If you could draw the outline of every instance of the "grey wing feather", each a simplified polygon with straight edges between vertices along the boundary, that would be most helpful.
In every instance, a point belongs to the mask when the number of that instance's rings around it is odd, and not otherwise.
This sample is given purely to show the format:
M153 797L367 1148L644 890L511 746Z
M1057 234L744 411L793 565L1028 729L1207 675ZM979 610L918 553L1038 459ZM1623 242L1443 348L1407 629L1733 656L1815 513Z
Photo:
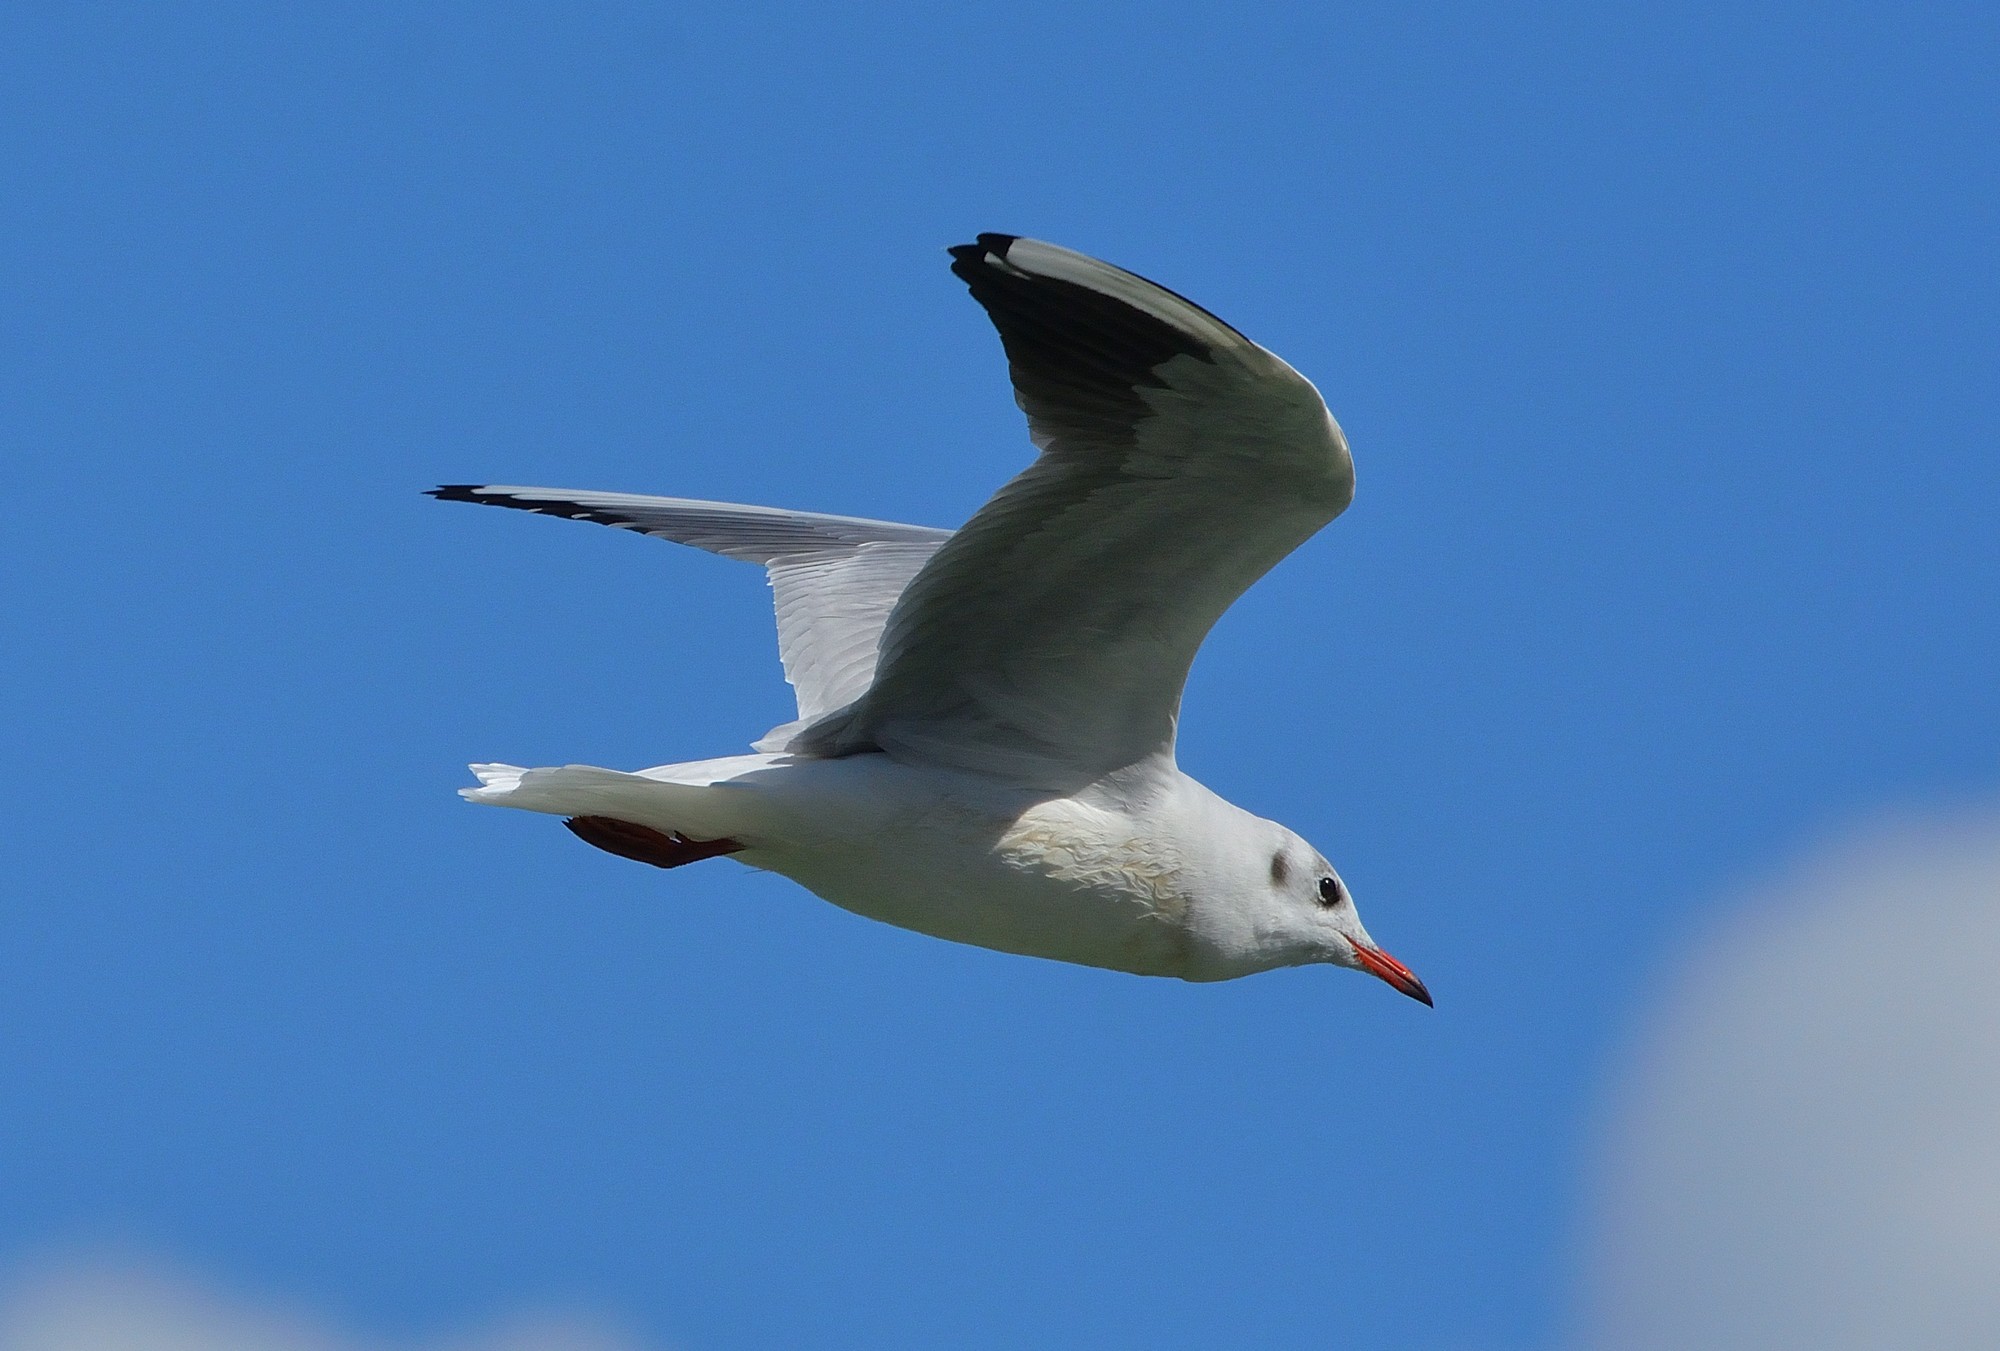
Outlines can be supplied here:
M797 697L800 721L774 730L758 743L759 750L783 750L794 729L848 704L866 690L874 677L881 630L903 589L953 532L927 527L766 507L615 493L502 485L448 485L431 491L439 499L507 507L625 528L765 567L773 590L781 659Z
M954 270L988 312L1003 341L1017 398L1041 455L944 544L903 593L886 623L874 683L854 704L804 731L796 745L810 753L836 755L871 749L1065 791L1156 755L1171 754L1182 686L1196 649L1217 618L1246 587L1348 505L1354 480L1346 443L1314 387L1286 364L1191 302L1132 274L1058 247L1003 235L951 250Z

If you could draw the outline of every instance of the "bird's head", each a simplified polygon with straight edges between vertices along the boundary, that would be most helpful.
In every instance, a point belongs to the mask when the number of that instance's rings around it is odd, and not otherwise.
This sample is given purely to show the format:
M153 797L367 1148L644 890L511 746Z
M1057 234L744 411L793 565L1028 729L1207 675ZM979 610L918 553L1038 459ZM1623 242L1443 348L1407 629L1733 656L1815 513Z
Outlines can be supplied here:
M1429 1006L1434 1002L1422 981L1370 938L1359 917L1351 894L1333 867L1316 851L1289 830L1268 857L1269 884L1289 925L1301 928L1316 959L1363 971L1380 979L1402 993Z

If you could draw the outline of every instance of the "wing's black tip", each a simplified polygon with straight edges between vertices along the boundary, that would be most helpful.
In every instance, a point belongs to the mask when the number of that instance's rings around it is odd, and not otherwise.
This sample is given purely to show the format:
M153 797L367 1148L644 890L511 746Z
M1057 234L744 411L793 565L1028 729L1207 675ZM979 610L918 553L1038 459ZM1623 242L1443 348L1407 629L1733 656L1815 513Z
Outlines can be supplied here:
M1104 399L1123 401L1117 421L1142 416L1150 409L1132 390L1160 384L1157 368L1180 354L1211 362L1216 357L1207 337L1137 303L1073 279L1030 270L1010 261L1009 252L1020 236L982 232L977 243L952 247L950 272L963 281L999 331L1019 397L1075 406L1093 402L1102 414Z
M426 495L441 500L509 508L565 519L579 520L622 528L635 528L636 522L628 515L611 509L596 507L558 497L524 497L498 490L489 485L454 484L426 490Z
M1010 262L1010 249L1025 237L985 231L977 236L977 243L950 247L951 271L972 288L975 299L986 307L1005 336L1007 327L994 307L1001 291L1031 286L1047 293L1059 292L1080 298L1067 306L1072 312L1087 306L1099 310L1098 322L1109 322L1105 316L1116 313L1147 328L1174 335L1167 345L1174 352L1184 352L1212 362L1214 343L1210 336L1188 329L1185 323L1079 282L1061 279L1042 272L1033 272ZM1250 339L1214 313L1174 291L1134 272L1086 258L1172 297L1250 346Z
M1007 259L1009 248L1022 237L1013 235L989 232L982 232L976 236L976 243L951 246L946 251L954 259L961 263L976 264L989 255L1002 261Z

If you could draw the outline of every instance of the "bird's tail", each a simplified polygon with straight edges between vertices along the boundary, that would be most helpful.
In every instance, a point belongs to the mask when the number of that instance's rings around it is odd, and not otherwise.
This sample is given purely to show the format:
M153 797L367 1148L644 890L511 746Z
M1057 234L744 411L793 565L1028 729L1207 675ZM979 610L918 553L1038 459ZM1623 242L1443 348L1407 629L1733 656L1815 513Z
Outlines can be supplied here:
M481 786L459 790L470 801L562 816L608 818L695 840L736 839L748 844L757 836L757 793L712 771L765 757L738 757L728 761L710 761L631 773L584 765L524 769L503 763L470 765Z

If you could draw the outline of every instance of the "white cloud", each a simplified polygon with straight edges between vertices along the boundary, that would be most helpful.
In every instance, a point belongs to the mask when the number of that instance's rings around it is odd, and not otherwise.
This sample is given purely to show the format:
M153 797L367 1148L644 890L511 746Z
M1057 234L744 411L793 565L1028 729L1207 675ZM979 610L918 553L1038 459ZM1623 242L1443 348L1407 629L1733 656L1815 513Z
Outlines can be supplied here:
M42 1264L19 1273L0 1290L0 1351L639 1351L638 1345L601 1322L585 1316L524 1316L492 1324L472 1334L408 1342L361 1338L329 1328L303 1313L221 1292L197 1280L147 1264L99 1259Z
M1716 931L1692 933L1678 975L1620 1092L1599 1157L1581 1344L1604 1351L1777 1350L1989 1351L2000 1346L2000 812L1987 810L1887 825L1813 854Z

